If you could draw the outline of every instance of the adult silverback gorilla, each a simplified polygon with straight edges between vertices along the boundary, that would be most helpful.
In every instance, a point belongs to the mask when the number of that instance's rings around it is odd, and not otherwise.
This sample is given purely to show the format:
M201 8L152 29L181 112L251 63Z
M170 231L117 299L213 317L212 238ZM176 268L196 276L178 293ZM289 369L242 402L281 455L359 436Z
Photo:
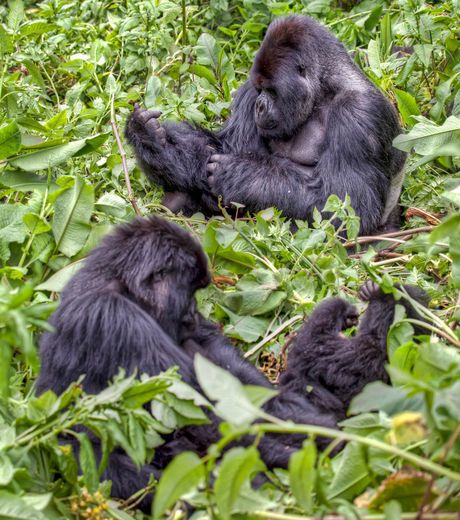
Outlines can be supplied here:
M146 110L136 107L127 124L126 135L133 147L141 167L151 180L163 186L166 191L165 204L174 211L182 210L187 214L199 209L208 214L217 211L216 197L221 194L224 204L239 202L252 212L275 205L289 218L310 219L314 208L322 210L329 195L336 194L343 199L348 194L356 212L361 218L361 234L371 233L384 226L391 227L399 222L399 209L397 205L403 177L401 172L405 155L392 147L392 140L400 131L396 112L381 93L353 63L343 45L316 21L304 16L293 15L275 20L270 26L255 60L249 79L236 93L231 116L220 131L213 133L187 123L158 122L160 112Z

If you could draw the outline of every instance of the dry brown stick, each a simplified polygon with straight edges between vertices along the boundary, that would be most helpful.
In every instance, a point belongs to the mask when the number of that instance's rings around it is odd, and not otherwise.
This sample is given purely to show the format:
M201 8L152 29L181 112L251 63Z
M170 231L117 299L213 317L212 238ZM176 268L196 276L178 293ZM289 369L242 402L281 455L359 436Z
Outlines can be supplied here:
M419 233L428 232L432 231L435 226L423 226L423 227L405 230L378 235L372 236L365 236L359 237L354 240L348 241L343 244L345 248L349 248L353 247L357 244L361 244L373 242L378 241L383 241L389 238L399 237L411 235Z
M114 102L114 98L112 95L111 104L111 117L110 121L117 144L118 149L121 157L125 180L128 193L128 199L132 206L136 215L140 216L141 214L135 198L132 191L129 174L125 151L121 140L116 122L115 115Z

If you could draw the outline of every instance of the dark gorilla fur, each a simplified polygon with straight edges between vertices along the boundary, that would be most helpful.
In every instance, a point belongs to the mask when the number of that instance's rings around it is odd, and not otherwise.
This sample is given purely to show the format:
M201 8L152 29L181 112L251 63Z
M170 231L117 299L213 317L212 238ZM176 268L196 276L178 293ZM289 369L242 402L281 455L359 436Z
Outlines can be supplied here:
M235 95L231 116L220 131L213 133L188 123L158 122L160 112L136 108L127 123L126 136L133 147L140 166L152 181L163 186L166 191L165 205L173 211L183 210L186 215L199 209L210 215L217 210L216 197L221 194L224 203L237 202L245 205L251 213L271 206L277 206L288 218L311 219L314 207L322 210L329 195L336 194L343 199L349 194L354 209L361 219L360 234L368 234L380 229L389 229L399 224L398 199L403 178L402 171L405 154L392 147L392 139L401 132L397 115L391 104L354 64L343 45L321 25L306 16L291 15L274 21L270 26L255 59L248 81L244 83Z
M199 390L193 368L193 356L198 352L237 377L242 383L270 387L270 383L254 366L246 362L216 327L196 311L194 292L210 283L206 256L198 243L180 227L156 216L146 219L136 218L131 224L118 226L88 257L84 265L63 291L60 305L50 320L55 331L43 334L40 347L42 367L37 386L38 394L50 389L60 393L84 373L83 387L88 392L96 393L102 390L122 366L128 374L136 370L151 375L156 375L172 366L178 366L183 380ZM356 337L345 339L339 333L357 320L356 308L339 299L327 300L319 306L300 330L289 357L289 367L282 377L279 394L265 405L266 412L295 422L315 424L334 428L345 415L350 400L368 381L385 378L386 334L393 318L394 304L392 297L383 295L377 287L365 285L361 297L371 302ZM154 460L138 471L124 452L120 448L111 454L104 478L112 480L112 495L125 499L146 485L151 474L157 477L172 457L185 450L192 450L203 456L211 443L219 439L217 418L210 414L210 424L185 427L166 437L165 444L156 450ZM300 447L304 437L289 435L266 435L260 440L259 451L268 468L287 467L290 454ZM327 446L327 439L317 439L320 448ZM100 446L94 437L95 451L100 458ZM141 505L146 511L149 507L150 498ZM253 439L243 439L240 444L249 444ZM306 395L307 384L314 388Z

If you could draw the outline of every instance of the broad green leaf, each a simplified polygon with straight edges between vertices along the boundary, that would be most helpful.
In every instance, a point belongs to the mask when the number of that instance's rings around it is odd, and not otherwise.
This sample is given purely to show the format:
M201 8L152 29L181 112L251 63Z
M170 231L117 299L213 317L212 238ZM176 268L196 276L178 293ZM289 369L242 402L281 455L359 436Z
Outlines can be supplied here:
M430 242L433 243L444 240L448 239L453 236L455 236L460 228L460 213L454 213L448 217L431 232L430 237Z
M358 443L350 442L341 453L340 460L330 487L328 493L328 499L332 499L340 497L349 500L364 490L371 480L368 467L366 461L365 448Z
M368 46L368 57L369 65L372 71L378 78L382 78L382 72L380 60L380 55L379 42L376 40L370 40Z
M376 381L367 385L362 392L352 400L349 410L349 414L354 414L377 410L382 410L386 412L390 415L402 411L409 410L418 411L423 409L423 398L419 395L411 397L407 397L409 391L402 388L392 387L380 381Z
M263 471L264 466L260 459L257 449L254 447L246 448L238 447L230 450L226 453L220 465L219 473L214 486L216 501L221 517L225 520L231 518L234 505L238 498L243 485L247 482L252 474Z
M199 64L204 65L210 65L215 70L217 70L218 64L218 58L220 49L214 37L207 33L202 33L198 39L196 50L197 60Z
M25 239L27 235L27 228L23 221L24 215L29 211L27 207L16 204L4 204L0 206L0 257L4 260L8 260L10 256L8 245L9 243L14 242L22 243Z
M14 467L10 459L4 453L0 453L0 486L6 486L10 483L13 478L14 474Z
M436 125L429 120L419 117L417 118L419 121L408 134L397 136L392 143L395 147L403 151L409 152L413 149L418 154L438 157L443 156L460 155L460 118L451 115L441 126Z
M58 250L67 256L71 257L78 253L84 246L90 231L90 220L94 204L94 189L81 178L77 176L72 187L63 192L57 199L54 205L54 214L52 226L54 236Z
M404 121L407 125L412 126L413 122L412 115L420 115L420 111L417 105L415 98L409 93L399 89L394 89L399 111Z
M16 122L10 122L0 128L0 160L10 157L16 154L19 149L21 145L21 137L19 128Z
M214 364L202 356L197 354L194 361L195 371L199 384L209 399L213 401L217 401L215 408L217 414L229 423L237 425L245 425L255 420L260 414L259 410L251 401L246 393L242 384L235 376Z
M51 168L67 160L73 156L86 145L85 139L71 142L50 147L22 155L10 161L10 164L26 171L36 171Z
M44 291L61 292L70 280L78 271L84 264L84 259L80 259L67 265L42 283L34 288L39 291Z
M14 190L22 192L37 191L44 192L48 186L48 181L47 177L39 176L33 173L21 171L4 171L0 176L0 184L1 184ZM50 186L50 191L56 190L57 186L52 182Z
M314 440L307 440L303 448L292 455L289 461L289 476L292 492L298 503L305 511L307 514L311 514L313 510L313 495L315 487L316 477L316 472L315 465L317 452Z
M160 519L168 509L187 492L197 486L204 477L204 470L203 463L199 457L194 453L190 452L183 452L174 458L164 471L157 487L153 504L153 515L155 519Z
M46 520L45 515L30 505L22 498L17 495L0 489L0 517L10 520Z
M22 25L19 32L20 32L21 36L37 35L41 35L51 31L57 28L57 25L51 23L47 23L42 21L32 21Z
M26 224L30 231L36 235L47 232L52 228L45 219L39 215L35 213L26 213L23 218L24 223Z

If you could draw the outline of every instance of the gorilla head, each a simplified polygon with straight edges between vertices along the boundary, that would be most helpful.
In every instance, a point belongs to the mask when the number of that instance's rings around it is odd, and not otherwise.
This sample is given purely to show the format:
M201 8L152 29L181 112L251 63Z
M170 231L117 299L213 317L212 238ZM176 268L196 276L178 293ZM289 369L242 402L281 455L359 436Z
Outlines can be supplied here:
M317 52L312 52L315 48L309 40L313 38L310 20L304 17L294 16L289 16L274 21L270 26L255 59L250 75L250 79L258 94L255 106L254 118L260 135L272 139L290 137L294 134L296 129L306 122L311 114L316 100L320 91L320 69Z
M92 290L102 292L108 289L120 293L154 317L156 321L174 340L179 341L181 319L185 324L195 312L195 301L193 297L195 291L208 285L210 280L206 257L198 242L177 225L160 218L152 216L147 219L136 218L129 224L118 226L115 233L107 235L100 245L89 255L84 268L83 279L92 281ZM68 289L73 295L86 289L82 286L79 292L77 288ZM70 285L80 284L80 279L78 273Z

